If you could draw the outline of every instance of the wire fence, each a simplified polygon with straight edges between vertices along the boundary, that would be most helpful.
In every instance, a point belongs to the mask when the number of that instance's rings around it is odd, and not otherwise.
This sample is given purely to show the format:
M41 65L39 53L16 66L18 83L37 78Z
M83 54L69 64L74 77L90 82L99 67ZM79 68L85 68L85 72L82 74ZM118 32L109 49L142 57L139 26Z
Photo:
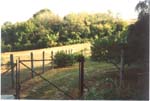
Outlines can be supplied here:
M48 70L53 69L54 67L53 61L54 57L54 53L52 51L50 57L51 58L45 58L46 56L45 52L43 50L42 55L42 59L36 59L34 56L33 52L30 53L30 59L23 59L21 60L20 58L16 59L16 63L14 62L14 58L13 54L10 54L10 60L9 64L4 64L7 65L7 70L5 72L1 73L2 87L2 94L8 94L16 95L16 99L20 99L20 92L21 84L35 77L36 76L38 76L49 84L56 88L57 90L61 92L65 95L72 99L74 99L71 95L64 91L56 85L50 81L45 78L45 77L40 74L42 74ZM83 74L81 74L81 72L79 77L81 81L80 80L80 85L79 89L81 90L80 97L83 95ZM41 62L41 66L36 67L34 64L38 63ZM64 52L71 54L73 52L70 50ZM79 67L79 68L83 67L83 65L82 63ZM83 73L83 69L81 69L79 70ZM3 66L5 65L3 64L2 64ZM46 64L47 63L49 64Z

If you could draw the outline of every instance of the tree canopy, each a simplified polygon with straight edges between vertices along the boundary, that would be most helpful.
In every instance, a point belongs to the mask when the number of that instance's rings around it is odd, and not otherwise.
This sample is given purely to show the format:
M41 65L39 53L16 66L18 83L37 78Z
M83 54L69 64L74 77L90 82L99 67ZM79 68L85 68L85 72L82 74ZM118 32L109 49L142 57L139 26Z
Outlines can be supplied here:
M2 52L9 51L25 50L32 49L44 48L63 45L68 44L80 43L90 41L92 41L99 38L108 37L108 36L118 40L119 37L122 37L122 33L126 28L127 25L126 22L118 18L113 17L112 13L111 12L103 13L97 13L93 14L85 13L71 13L67 15L62 18L55 14L51 11L48 9L42 9L36 13L28 20L24 22L21 22L12 24L11 22L7 22L2 25Z
M148 0L144 0L146 1L141 1L137 4L135 9L137 10L139 15L139 19L133 24L129 26L129 28L128 33L129 31L128 38L129 54L130 58L129 58L131 62L139 61L140 62L145 63L143 64L148 64L149 60L148 58L149 54L149 13L148 8L149 10L148 2L149 4Z

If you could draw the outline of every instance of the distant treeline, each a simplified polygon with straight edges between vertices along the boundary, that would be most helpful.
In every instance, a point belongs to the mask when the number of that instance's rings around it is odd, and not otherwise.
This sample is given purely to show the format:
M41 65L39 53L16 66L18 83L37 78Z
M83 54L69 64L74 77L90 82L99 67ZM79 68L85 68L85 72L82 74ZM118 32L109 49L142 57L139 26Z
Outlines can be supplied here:
M2 52L15 51L45 48L70 44L81 43L89 41L94 41L95 39L99 39L103 38L108 37L116 41L127 41L121 39L126 39L127 35L127 31L128 27L127 26L127 22L124 21L117 17L114 17L112 13L111 12L103 13L87 14L89 13L81 13L75 14L77 13L72 13L67 15L62 18L52 12L48 9L43 9L33 15L33 17L28 20L24 22L18 22L14 24L10 22L5 22L2 26L1 32L2 36Z

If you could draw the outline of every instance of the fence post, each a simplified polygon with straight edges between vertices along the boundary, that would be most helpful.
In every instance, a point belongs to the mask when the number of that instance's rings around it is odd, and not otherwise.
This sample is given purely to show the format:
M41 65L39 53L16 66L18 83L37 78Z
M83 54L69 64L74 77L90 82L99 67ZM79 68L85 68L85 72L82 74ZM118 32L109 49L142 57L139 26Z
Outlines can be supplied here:
M121 52L121 54L120 59L121 57L120 66L120 87L121 89L123 85L123 81L124 77L123 78L124 74L124 49L122 47Z
M10 64L11 68L10 66L11 70L11 78L12 84L12 88L14 88L14 80L15 82L14 75L14 59L13 54L10 54Z
M67 54L68 53L66 48L65 53Z
M18 95L19 95L18 99L20 99L20 91L21 87L20 82L20 56L18 59L19 64L18 65Z
M79 61L79 92L80 90L79 98L83 99L84 85L84 62L85 60L83 55L82 57L80 57L78 61Z
M54 54L52 50L51 53L51 65L53 69L53 60Z
M32 71L34 71L33 58L33 53L31 51L31 71L32 69L31 73L32 79L34 76L34 72Z
M18 99L18 60L16 60L16 89L15 87L16 93L15 98Z
M15 95L16 99L20 99L20 79L19 81L20 77L19 78L20 74L20 60L16 60L16 97Z
M42 56L43 54L43 67L42 71L44 74L45 68L45 59L44 61L45 57L45 53L44 50Z

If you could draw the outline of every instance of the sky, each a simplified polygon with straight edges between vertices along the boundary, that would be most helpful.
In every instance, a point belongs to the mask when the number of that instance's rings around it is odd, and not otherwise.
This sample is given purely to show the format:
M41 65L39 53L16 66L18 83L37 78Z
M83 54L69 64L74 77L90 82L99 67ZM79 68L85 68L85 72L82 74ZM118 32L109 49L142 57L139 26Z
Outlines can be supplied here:
M0 3L0 25L7 21L13 22L12 23L25 21L32 17L35 13L42 9L47 8L49 9L56 14L62 17L70 13L88 12L89 13L103 13L108 11L109 10L113 12L115 14L119 14L120 17L126 20L129 19L133 19L137 18L137 12L135 12L135 8L136 4L141 0L1 0Z

